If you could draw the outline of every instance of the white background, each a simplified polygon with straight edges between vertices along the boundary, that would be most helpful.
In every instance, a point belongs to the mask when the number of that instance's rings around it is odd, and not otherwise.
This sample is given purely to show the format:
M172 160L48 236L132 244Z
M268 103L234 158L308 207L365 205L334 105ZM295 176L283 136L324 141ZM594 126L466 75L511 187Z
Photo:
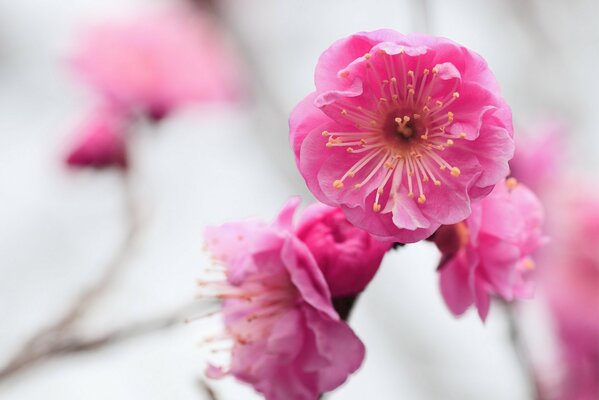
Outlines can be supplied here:
M271 218L288 197L297 193L311 200L295 167L287 142L287 115L296 102L313 89L312 74L318 56L332 41L357 31L388 27L404 32L423 31L449 37L483 54L495 72L520 127L545 116L563 118L569 128L577 166L596 173L599 117L597 110L599 36L597 0L549 1L429 1L424 5L420 1L278 0L223 0L222 9L244 39L255 67L247 69L251 95L240 107L205 107L183 111L155 127L140 125L134 149L133 168L136 198L144 214L145 230L131 260L101 301L77 328L91 335L173 310L194 298L195 282L207 260L201 250L203 225L252 216ZM167 2L140 0L0 0L0 364L7 360L30 335L56 318L83 289L95 281L123 238L123 192L116 172L70 172L60 163L73 128L93 103L91 94L68 73L63 61L81 26ZM528 400L528 388L510 346L502 309L494 307L485 326L472 311L460 319L452 318L440 299L435 271L438 253L425 243L407 247L386 257L380 273L360 300L351 323L369 350L362 369L329 398L337 400L361 399ZM201 329L201 324L178 324L171 329L138 337L98 351L54 359L0 383L0 399L203 399L196 383L205 363L197 344ZM243 400L256 398L251 390L229 379L214 384L221 400ZM255 83L251 69L258 68L265 85Z

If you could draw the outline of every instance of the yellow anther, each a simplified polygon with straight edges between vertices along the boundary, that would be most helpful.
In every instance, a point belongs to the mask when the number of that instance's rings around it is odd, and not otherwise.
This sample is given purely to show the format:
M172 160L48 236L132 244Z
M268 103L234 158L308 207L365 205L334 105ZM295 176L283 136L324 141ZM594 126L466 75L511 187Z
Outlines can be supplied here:
M410 88L408 92L409 92L410 95L414 95L415 94L415 90L412 88Z
M432 70L433 74L437 74L439 72L439 68L436 66L432 68Z
M422 110L424 113L428 113L430 110L431 109L427 106L424 106L422 109Z
M359 189L363 186L362 185L358 183L359 184L355 184L354 187L354 189Z
M523 263L524 268L527 270L533 270L536 266L535 262L530 258L526 258Z
M447 139L446 143L448 146L452 146L454 143L455 142L451 139Z
M514 189L518 184L517 178L511 177L506 180L506 186L510 189Z
M424 194L420 194L420 195L417 200L419 204L423 204L426 200L426 198Z
M452 112L448 112L447 114L448 120L449 122L453 121L454 117L454 113Z
M433 182L435 186L441 186L441 181L435 179Z
M342 109L341 112L342 115L346 116L348 113L346 109Z
M460 96L459 92L455 91L457 92L453 92L452 96L456 99L460 97Z
M448 168L444 165L441 165L440 168L440 170L445 170Z
M409 192L407 196L409 197L407 198L413 198L414 197L414 193L413 192Z
M343 188L344 184L343 183L341 180L335 180L333 183L333 187L337 189L339 189Z
M436 100L435 104L439 107L443 106L443 102L439 100Z
M328 148L332 148L334 144L334 143L330 141L328 142L327 142L325 146Z
M407 74L409 75L407 76L414 77L414 72L413 70L409 70Z
M379 102L383 102L382 103L389 101L385 98L381 98L383 97L379 98Z
M353 178L355 176L355 172L348 172L347 176L351 178Z
M466 138L466 134L465 132L461 132L459 135L459 138L463 139Z
M384 190L381 186L380 188L377 189L377 193L380 195L382 195Z
M380 212L381 209L381 205L377 203L374 203L373 206L373 211L376 212Z
M326 137L329 136L329 132L327 131L323 131L322 134L322 136Z
M456 177L460 176L461 172L459 168L457 167L452 167L450 172L452 176Z
M366 53L364 56L365 59L369 60L371 58L371 54L370 53Z
M396 83L397 81L397 79L395 77L391 77L391 81L392 83Z
M429 69L425 68L423 71L423 75L425 76L429 74L430 70L429 72Z
M349 147L345 150L349 153L353 153L354 149L350 147Z

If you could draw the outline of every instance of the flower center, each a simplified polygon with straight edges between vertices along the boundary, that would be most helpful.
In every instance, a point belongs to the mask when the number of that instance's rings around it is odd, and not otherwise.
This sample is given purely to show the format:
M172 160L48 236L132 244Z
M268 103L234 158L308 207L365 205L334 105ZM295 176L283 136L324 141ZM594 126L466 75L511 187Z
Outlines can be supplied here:
M465 138L464 132L457 135L446 132L446 128L453 123L454 115L448 108L459 96L457 90L458 80L449 91L447 81L442 85L438 77L440 65L436 65L430 70L426 68L419 71L406 70L405 54L390 55L383 51L377 51L376 64L369 53L364 56L366 71L362 78L365 88L374 94L374 101L364 100L365 107L357 106L346 101L337 101L332 105L339 109L341 116L357 127L355 132L322 132L323 136L328 137L327 148L344 147L346 152L355 155L356 163L332 184L335 189L345 188L345 182L358 176L362 179L353 184L353 190L359 190L374 178L379 180L372 211L379 212L391 212L398 197L401 186L407 188L407 198L416 198L421 205L426 202L425 187L431 181L436 187L451 177L458 177L461 171L458 167L450 164L440 153L454 145L456 140ZM340 76L346 78L351 74L347 71L341 71ZM386 207L382 205L382 198L386 198Z

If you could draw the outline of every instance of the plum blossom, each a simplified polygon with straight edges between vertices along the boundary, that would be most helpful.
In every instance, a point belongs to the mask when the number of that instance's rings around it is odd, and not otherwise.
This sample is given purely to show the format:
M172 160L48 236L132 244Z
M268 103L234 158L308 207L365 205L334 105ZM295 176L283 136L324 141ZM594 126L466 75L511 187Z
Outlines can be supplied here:
M324 278L307 246L294 233L291 219L299 202L295 198L286 204L273 224L269 225L257 221L235 222L205 229L205 238L208 249L223 266L226 278L220 281L199 282L203 292L210 292L222 301L222 311L227 339L233 341L230 364L227 368L210 365L207 370L208 376L216 378L229 374L251 385L269 400L317 400L321 394L339 386L361 365L365 352L364 346L345 322L340 320L331 303L331 296Z
M503 183L497 184L489 196L472 205L472 215L464 221L451 225L442 226L434 236L434 240L443 255L439 268L441 292L446 303L453 315L460 316L471 304L475 305L482 320L486 319L490 305L490 296L498 296L507 301L531 297L534 289L531 277L535 264L531 256L546 241L541 229L544 213L541 204L534 194L522 184L517 183L514 178L510 178Z
M176 108L193 103L212 101L231 101L239 96L240 77L237 61L223 36L222 32L210 15L194 9L177 8L157 11L152 14L142 15L133 20L113 21L91 27L83 32L81 39L70 60L72 67L103 99L129 111L145 113L154 118L161 118Z
M508 173L508 162L513 154L511 111L499 92L498 83L481 56L448 39L418 34L404 35L389 29L355 34L336 42L320 56L315 73L316 90L299 103L290 116L290 140L298 167L312 193L323 203L341 208L352 223L383 239L401 242L414 242L430 236L441 224L456 224L471 215L471 201L486 196Z
M355 295L363 291L377 271L386 252L391 248L392 242L377 241L373 236L348 222L341 209L327 206L319 203L315 203L307 207L301 215L296 232L298 238L304 242L312 253L327 282L333 297L339 297Z
M112 167L127 168L126 131L129 123L128 117L110 107L103 107L92 112L77 130L73 144L66 157L66 163L71 166L76 167L88 167L99 168Z
M561 393L555 399L566 400L596 400L599 390L599 194L596 190L590 189L587 184L574 181L557 181L560 189L547 198L547 208L553 211L548 216L552 245L545 248L539 256L540 274L539 284L541 291L548 303L557 333L562 359L559 364L563 370L563 380L560 386Z

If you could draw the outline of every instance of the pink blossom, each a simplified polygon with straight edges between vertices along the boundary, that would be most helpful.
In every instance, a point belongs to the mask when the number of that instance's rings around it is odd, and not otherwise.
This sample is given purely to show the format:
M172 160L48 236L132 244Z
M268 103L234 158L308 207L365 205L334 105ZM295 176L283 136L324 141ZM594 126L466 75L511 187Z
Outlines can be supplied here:
M233 343L230 368L211 366L207 370L208 376L215 377L230 374L252 386L270 400L316 400L320 395L341 385L362 363L365 351L363 345L346 323L340 320L332 305L330 293L323 276L307 246L293 234L292 218L299 201L292 199L283 209L272 225L255 222L235 222L205 229L205 239L210 252L224 265L226 280L215 282L200 282L201 286L223 300L222 309L226 330Z
M546 189L553 186L556 176L559 175L559 171L564 152L564 143L563 139L567 133L566 129L561 123L551 120L546 120L522 132L522 134L516 136L516 141L517 145L514 157L510 162L511 175L539 194Z
M540 285L554 319L563 360L561 364L564 374L559 400L587 400L596 399L599 394L599 192L589 189L586 183L562 182L548 201L549 216L549 228L552 238L552 245L546 247L540 256Z
M78 129L72 148L69 151L66 160L67 164L74 167L87 167L102 168L114 166L121 168L127 168L126 145L125 132L128 125L128 118L120 113L110 108L102 108L93 112L83 123Z
M209 15L190 9L175 9L141 16L134 20L110 22L92 27L84 32L77 48L71 58L72 66L87 83L106 99L128 110L147 112L151 117L160 118L177 107L197 102L231 100L238 96L240 80L236 60L227 44L219 27Z
M324 204L341 207L350 221L380 238L402 242L413 242L429 237L441 224L454 224L467 218L471 213L470 200L482 198L508 173L508 162L513 153L511 111L499 93L497 82L482 57L447 39L418 34L406 35L390 30L379 30L373 32L359 33L336 42L320 57L315 73L316 90L297 105L290 118L290 139L299 169L312 193Z
M451 312L457 316L465 312L470 305L475 305L482 320L486 319L490 304L490 295L496 295L508 301L531 297L533 290L530 274L535 265L531 256L545 240L541 230L543 219L543 209L539 201L533 193L523 185L511 178L497 185L489 196L472 205L472 215L464 221L454 225L442 226L433 238L443 256L440 268L440 283L442 295Z
M350 224L340 209L316 203L305 209L298 224L297 235L307 246L314 256L319 267L323 273L333 297L339 297L355 295L363 291L374 276L380 265L384 255L390 248L393 243L376 240L368 233Z

